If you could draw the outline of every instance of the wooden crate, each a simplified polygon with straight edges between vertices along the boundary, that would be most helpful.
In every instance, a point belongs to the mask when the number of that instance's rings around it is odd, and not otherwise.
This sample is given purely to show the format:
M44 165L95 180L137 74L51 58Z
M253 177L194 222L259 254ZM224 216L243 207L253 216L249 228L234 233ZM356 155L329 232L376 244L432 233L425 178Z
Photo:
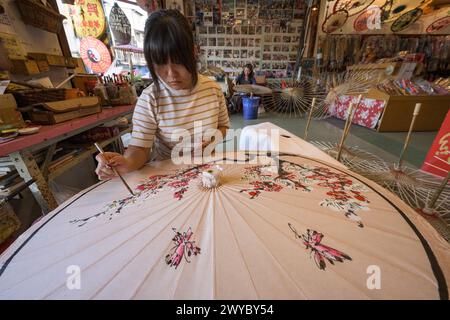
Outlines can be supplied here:
M396 96L387 94L377 89L372 88L363 97L387 101L378 126L377 131L382 132L405 132L409 130L410 123L412 119L412 114L416 103L421 103L422 105L414 127L414 131L438 131L450 107L450 95L434 95Z

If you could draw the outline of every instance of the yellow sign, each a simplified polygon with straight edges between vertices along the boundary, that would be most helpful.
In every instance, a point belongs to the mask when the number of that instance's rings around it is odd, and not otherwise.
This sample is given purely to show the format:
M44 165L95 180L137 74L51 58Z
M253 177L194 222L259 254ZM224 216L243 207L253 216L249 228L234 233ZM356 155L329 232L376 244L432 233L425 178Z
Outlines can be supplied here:
M79 38L83 38L89 36L93 37L98 38L105 32L106 24L105 16L102 5L99 0L75 0L75 4L69 7L69 14L73 20L75 31Z

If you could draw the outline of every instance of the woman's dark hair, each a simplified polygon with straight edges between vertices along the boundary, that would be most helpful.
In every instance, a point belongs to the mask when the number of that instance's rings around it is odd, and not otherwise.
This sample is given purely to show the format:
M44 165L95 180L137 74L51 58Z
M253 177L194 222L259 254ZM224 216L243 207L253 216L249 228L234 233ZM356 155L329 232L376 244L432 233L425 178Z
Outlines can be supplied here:
M245 78L245 76L244 72L245 68L248 68L250 71L250 73L248 77L250 79L254 77L253 66L254 65L250 64L251 63L245 65L241 74L241 77L244 78Z
M144 43L143 48L146 61L159 95L160 85L158 78L153 68L154 64L159 65L167 64L169 60L174 63L183 65L192 75L192 83L194 87L197 83L198 79L194 47L193 35L189 23L185 17L177 10L167 9L169 10L160 10L156 11L149 16L146 21L144 35Z

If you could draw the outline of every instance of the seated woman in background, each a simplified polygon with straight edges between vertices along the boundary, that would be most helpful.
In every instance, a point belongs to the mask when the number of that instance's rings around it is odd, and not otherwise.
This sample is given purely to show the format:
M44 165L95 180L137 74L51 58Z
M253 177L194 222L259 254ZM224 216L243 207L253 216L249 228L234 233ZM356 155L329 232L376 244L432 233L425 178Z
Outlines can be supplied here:
M250 64L246 64L244 68L242 73L236 78L235 83L237 85L252 84L256 84L256 82L253 71L253 66Z
M253 66L250 64L246 64L244 67L243 72L233 81L233 85L229 87L232 96L229 102L229 106L228 108L230 113L236 113L242 111L242 97L247 94L241 93L234 93L234 86L239 85L243 85L256 84L256 82L253 71Z

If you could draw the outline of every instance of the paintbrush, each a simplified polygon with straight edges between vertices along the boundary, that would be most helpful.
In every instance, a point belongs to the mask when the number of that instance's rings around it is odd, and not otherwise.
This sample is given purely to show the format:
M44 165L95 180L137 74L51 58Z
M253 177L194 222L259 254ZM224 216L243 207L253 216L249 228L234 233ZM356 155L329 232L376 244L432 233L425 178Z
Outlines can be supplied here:
M112 167L110 165L110 167L116 175L118 175L121 180L128 190L133 196L135 195L130 187L126 182L119 172ZM95 146L102 155L104 155L104 152L102 148L96 143L94 143ZM105 160L107 160L106 158L105 156Z

